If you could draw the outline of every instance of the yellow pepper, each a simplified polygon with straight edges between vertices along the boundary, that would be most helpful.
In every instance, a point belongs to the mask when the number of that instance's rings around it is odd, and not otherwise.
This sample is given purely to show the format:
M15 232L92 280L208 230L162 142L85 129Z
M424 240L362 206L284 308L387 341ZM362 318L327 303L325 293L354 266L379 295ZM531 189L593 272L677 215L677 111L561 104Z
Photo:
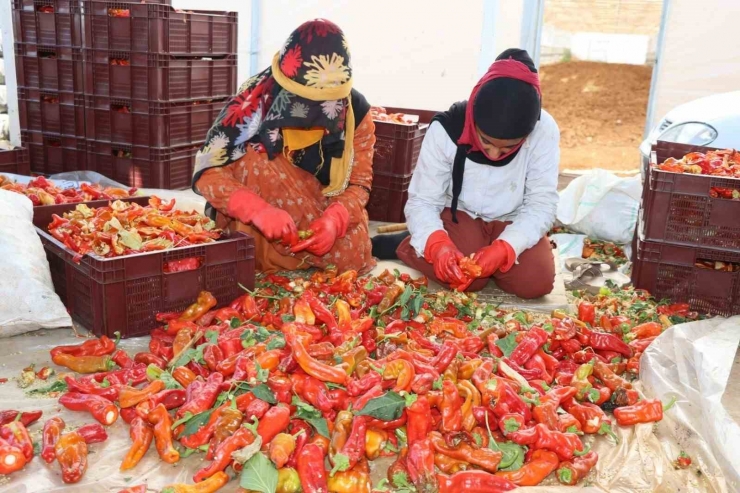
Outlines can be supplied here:
M284 468L286 467L278 469L278 483L276 493L299 493L302 489L300 478L297 472L294 468Z

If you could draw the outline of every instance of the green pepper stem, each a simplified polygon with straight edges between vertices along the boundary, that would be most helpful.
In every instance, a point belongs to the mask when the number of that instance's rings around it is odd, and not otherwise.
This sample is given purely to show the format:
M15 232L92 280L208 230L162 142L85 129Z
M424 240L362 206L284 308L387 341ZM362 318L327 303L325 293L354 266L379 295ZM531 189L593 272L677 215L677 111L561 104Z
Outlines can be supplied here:
M663 412L665 412L671 409L675 404L677 400L677 396L673 396L668 403L669 404L663 404Z

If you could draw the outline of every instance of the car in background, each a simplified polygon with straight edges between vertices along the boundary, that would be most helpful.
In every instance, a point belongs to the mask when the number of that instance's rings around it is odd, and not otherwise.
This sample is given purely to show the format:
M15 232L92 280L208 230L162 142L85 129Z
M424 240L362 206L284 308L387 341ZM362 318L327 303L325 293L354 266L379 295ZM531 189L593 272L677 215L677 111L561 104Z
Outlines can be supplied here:
M685 144L704 145L719 148L727 148L740 149L740 91L735 91L704 97L681 105L668 112L654 128L640 146L641 160L641 171L644 178L649 165L651 146L658 140Z

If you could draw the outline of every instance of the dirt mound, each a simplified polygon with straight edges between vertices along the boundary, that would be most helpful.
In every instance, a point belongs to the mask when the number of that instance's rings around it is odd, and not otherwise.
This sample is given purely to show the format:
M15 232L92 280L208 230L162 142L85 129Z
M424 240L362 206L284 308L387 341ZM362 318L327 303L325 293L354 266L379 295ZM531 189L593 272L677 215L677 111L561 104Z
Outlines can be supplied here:
M597 167L618 171L638 169L639 163L639 153L638 148L643 136L652 70L651 66L641 66L592 62L573 61L543 66L541 72L543 106L557 121L561 134L561 169L587 169Z

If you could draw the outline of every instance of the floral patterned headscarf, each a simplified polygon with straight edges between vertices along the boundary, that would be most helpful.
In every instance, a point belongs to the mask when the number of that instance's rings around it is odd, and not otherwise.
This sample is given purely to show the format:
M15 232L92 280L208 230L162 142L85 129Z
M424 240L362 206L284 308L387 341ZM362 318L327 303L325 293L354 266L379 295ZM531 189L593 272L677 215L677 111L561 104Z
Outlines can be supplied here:
M244 83L236 95L229 100L207 135L206 143L197 154L192 188L197 192L196 183L202 173L209 168L224 166L240 159L245 153L245 146L251 146L259 152L265 152L271 160L283 152L282 128L309 129L324 128L324 135L319 143L294 153L292 160L294 164L314 174L325 186L323 193L327 196L337 195L346 188L352 166L352 144L355 126L350 95L352 83L352 73L349 50L343 33L337 25L322 19L316 19L303 24L291 34L282 48L275 56L271 66ZM330 166L323 167L326 160Z

